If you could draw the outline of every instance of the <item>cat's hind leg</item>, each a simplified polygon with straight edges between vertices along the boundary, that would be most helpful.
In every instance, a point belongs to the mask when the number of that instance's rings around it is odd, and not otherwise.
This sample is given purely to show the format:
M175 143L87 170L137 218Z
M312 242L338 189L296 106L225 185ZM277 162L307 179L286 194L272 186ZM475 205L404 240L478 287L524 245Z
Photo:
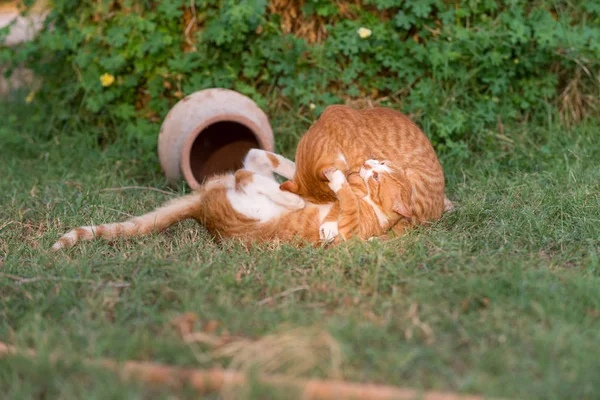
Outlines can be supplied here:
M273 172L287 179L292 179L295 173L296 168L294 162L280 155L260 149L251 149L246 156L243 163L244 169L248 170L267 177L273 178Z

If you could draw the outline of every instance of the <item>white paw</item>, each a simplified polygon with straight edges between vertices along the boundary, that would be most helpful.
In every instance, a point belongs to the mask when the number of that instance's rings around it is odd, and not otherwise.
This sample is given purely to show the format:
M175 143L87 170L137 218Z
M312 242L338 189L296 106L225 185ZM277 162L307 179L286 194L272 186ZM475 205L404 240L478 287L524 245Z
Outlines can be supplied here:
M444 199L444 212L450 212L455 211L455 207L453 203L445 196Z
M339 170L334 170L333 172L328 174L328 171L325 171L325 174L329 181L329 185L330 189L336 193L341 189L343 185L346 181L346 178L343 172Z
M326 178L329 182L330 181L333 179L333 175L336 170L335 168L331 167L332 168L328 168L324 170L323 169L323 174Z
M272 166L270 161L263 150L255 149L251 149L246 156L243 163L244 169L254 172L267 177L272 177Z
M335 221L329 221L331 222L326 222L321 225L319 229L319 236L322 241L328 242L333 241L338 234L338 223Z

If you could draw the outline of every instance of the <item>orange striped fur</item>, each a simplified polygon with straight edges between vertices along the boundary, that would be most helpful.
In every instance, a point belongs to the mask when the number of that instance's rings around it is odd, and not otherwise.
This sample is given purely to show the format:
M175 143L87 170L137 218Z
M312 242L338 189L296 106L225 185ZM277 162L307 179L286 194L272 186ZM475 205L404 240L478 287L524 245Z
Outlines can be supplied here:
M325 171L340 170L346 177L350 186L360 198L365 196L364 189L359 181L356 185L356 177L366 159L389 160L404 172L405 178L411 189L410 202L407 206L411 215L411 219L401 218L399 223L393 226L394 231L401 232L410 226L436 220L440 218L444 210L453 208L452 203L444 196L445 186L443 169L430 142L423 132L406 116L394 110L385 108L375 108L356 110L340 104L328 107L317 121L304 135L299 142L296 153L296 172L292 180L285 182L281 185L282 189L299 195L308 201L316 203L328 203L338 199L325 175ZM370 225L366 212L360 223ZM340 195L345 196L344 190Z

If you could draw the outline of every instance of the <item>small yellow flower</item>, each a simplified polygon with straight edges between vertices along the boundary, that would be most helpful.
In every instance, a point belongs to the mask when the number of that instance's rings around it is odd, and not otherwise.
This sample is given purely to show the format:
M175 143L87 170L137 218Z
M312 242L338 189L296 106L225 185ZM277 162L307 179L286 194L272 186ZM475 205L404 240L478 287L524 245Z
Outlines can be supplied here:
M31 91L27 96L25 99L25 102L28 104L30 104L34 99L36 93L34 92L36 91Z
M513 60L514 64L519 64L519 60L520 59L516 58Z
M100 76L100 80L103 87L107 87L113 84L115 80L115 77L112 75L108 73L104 73L104 74Z
M370 29L363 27L362 27L358 29L357 32L360 37L360 38L365 39L371 36L372 35L372 31Z
M310 103L309 106L310 109L313 110L317 107L316 106L314 103Z

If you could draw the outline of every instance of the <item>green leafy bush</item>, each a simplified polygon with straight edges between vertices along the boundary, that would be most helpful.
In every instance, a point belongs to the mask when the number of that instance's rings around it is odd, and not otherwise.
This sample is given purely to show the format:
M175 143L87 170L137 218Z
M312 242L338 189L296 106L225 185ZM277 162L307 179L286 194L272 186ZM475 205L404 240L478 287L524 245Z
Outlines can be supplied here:
M16 49L1 49L0 60L27 65L44 79L35 101L40 107L49 108L55 120L66 122L75 117L93 126L100 126L154 144L157 125L180 97L208 87L229 87L247 95L266 108L289 104L309 119L316 118L327 105L346 101L360 106L372 102L401 109L414 117L442 151L462 151L465 142L477 145L491 139L503 124L535 119L546 120L561 114L571 124L598 110L600 51L600 8L598 1L500 0L366 0L359 2L312 0L172 0L168 1L102 0L55 0L46 29L36 40Z

